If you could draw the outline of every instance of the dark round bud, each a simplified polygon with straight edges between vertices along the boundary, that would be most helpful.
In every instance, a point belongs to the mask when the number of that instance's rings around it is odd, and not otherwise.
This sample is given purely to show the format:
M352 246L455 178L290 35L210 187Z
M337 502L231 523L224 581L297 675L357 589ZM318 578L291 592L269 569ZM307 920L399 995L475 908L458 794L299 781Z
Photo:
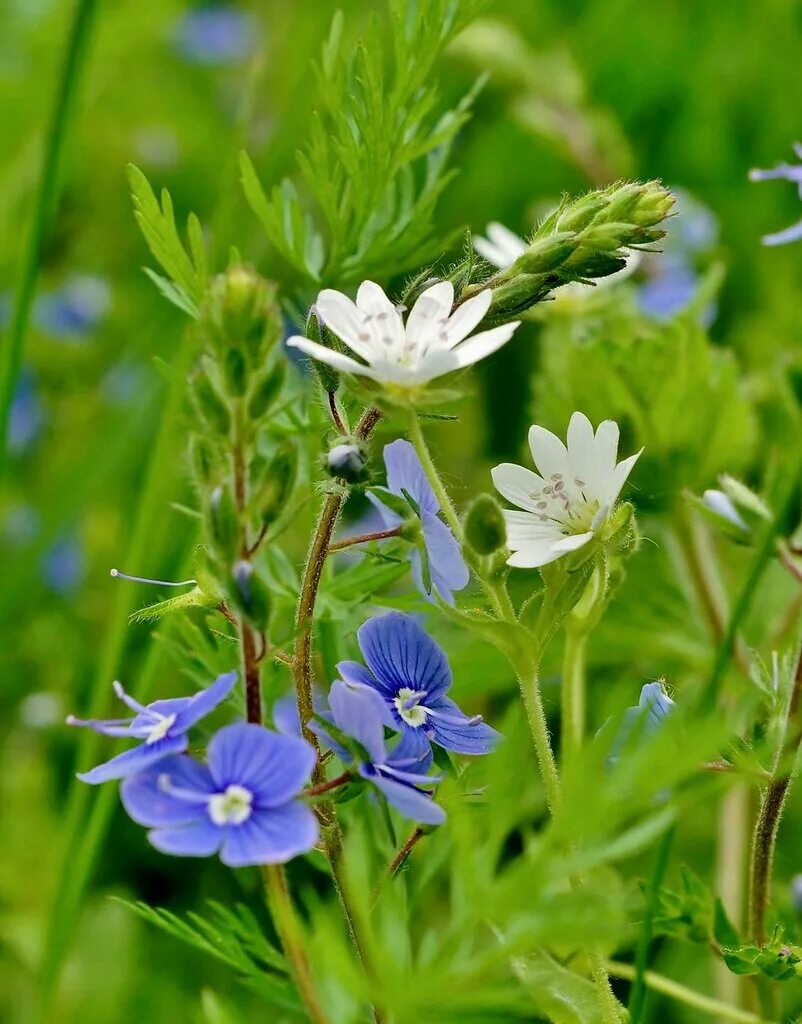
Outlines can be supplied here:
M478 496L468 508L464 523L466 543L478 554L484 556L490 555L506 546L506 526L502 510L497 501L490 494L483 494Z
M342 479L349 483L357 483L365 479L367 475L367 458L363 447L357 441L347 440L331 448L326 457L326 466L331 476Z

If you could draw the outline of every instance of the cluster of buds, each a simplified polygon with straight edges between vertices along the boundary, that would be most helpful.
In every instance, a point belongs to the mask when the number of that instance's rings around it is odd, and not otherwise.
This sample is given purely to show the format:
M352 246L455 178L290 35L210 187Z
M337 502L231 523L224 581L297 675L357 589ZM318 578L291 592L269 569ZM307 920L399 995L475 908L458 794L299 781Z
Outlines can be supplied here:
M615 184L573 200L567 199L541 223L524 252L511 264L488 279L474 280L474 266L463 263L453 271L452 279L463 286L461 301L487 287L493 288L493 300L487 318L487 323L502 323L517 318L523 312L544 299L556 288L572 282L588 283L624 269L629 251L651 246L666 234L660 225L670 213L675 201L674 196L657 182Z
M265 426L280 397L284 383L286 362L277 352L283 328L273 286L246 266L235 265L213 280L198 323L204 350L190 381L190 395L195 416L190 445L191 469L205 524L206 570L214 577L226 603L260 632L265 630L269 614L268 588L253 560L260 542L286 509L294 488L297 470L297 450L291 439L277 439Z

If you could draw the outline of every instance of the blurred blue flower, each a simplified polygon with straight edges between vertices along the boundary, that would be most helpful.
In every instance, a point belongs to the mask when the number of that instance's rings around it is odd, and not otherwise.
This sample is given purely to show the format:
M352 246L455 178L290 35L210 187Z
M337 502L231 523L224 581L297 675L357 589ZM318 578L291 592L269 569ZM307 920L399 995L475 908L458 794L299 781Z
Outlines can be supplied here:
M423 542L427 558L432 590L436 590L440 597L449 604L454 604L453 592L463 589L469 582L469 571L456 540L448 527L438 516L440 505L412 444L400 439L385 446L383 454L387 476L387 491L403 499L405 491L418 506ZM368 498L380 513L385 529L393 529L402 525L405 520L397 512L386 506L376 494L368 492ZM413 577L418 588L427 598L432 596L425 584L420 550L413 547L410 555Z
M129 777L154 765L168 756L187 750L189 729L218 706L231 692L237 682L237 673L233 671L220 676L207 688L190 697L159 700L145 706L126 693L118 681L113 684L116 695L137 714L134 718L110 720L82 720L70 715L66 723L77 726L86 726L103 735L143 740L141 744L86 772L77 774L80 780L92 784Z
M403 736L389 754L384 742L384 726L391 723L385 703L376 690L362 684L335 680L329 692L330 713L321 716L333 724L337 731L354 740L360 749L359 757L331 736L324 726L316 722L312 723L313 730L327 742L347 767L356 771L361 778L376 788L394 808L406 817L422 823L436 825L445 821L445 814L427 790L439 782L439 777L427 775L432 763L431 749L427 743L423 750L412 736Z
M284 862L313 848L318 838L318 822L312 809L298 798L313 769L316 757L312 746L301 738L280 735L256 724L237 723L220 729L209 742L205 766L188 756L172 756L146 771L125 780L121 787L121 800L131 819L151 829L147 836L154 847L167 854L200 857L219 853L222 862L232 867Z
M277 699L274 703L272 713L274 727L280 734L301 736L300 720L295 692L291 690ZM330 711L325 695L315 688L312 694L313 709L317 715L324 715Z
M42 577L46 585L55 593L66 594L73 592L83 580L85 566L83 550L79 540L72 534L57 539L43 554L41 564Z
M105 401L113 405L124 405L135 399L144 386L145 376L144 367L128 359L124 359L112 366L105 374L100 383L100 392Z
M23 368L16 386L10 409L8 429L8 449L15 454L20 454L30 447L41 434L45 420L43 407L36 390L33 375L27 368Z
M366 686L378 693L387 707L387 724L403 733L411 750L422 756L429 748L430 741L450 751L466 754L483 754L490 751L499 737L498 733L483 722L481 716L468 717L446 694L452 683L452 675L445 653L412 616L395 612L368 619L358 630L358 640L367 668L359 662L345 661L338 664L338 670L345 683Z
M802 163L795 165L781 163L775 168L766 170L754 169L749 172L749 179L754 182L777 179L783 179L796 184L800 198L802 198ZM802 239L802 219L799 222L784 230L763 236L761 240L764 245L773 246L793 242ZM796 142L793 146L796 157L802 161L802 144Z
M624 714L608 759L610 765L617 762L624 747L630 744L634 739L641 740L653 734L671 712L675 703L665 692L661 682L656 681L643 685L638 705L627 709Z
M80 339L92 330L108 311L111 301L111 291L106 281L99 277L91 275L75 275L56 291L42 294L37 299L34 311L34 320L39 328L57 338L68 340Z
M251 14L234 6L213 3L191 9L185 13L176 26L175 41L178 50L185 59L199 64L215 66L235 62L248 57L255 50L258 34L258 24Z

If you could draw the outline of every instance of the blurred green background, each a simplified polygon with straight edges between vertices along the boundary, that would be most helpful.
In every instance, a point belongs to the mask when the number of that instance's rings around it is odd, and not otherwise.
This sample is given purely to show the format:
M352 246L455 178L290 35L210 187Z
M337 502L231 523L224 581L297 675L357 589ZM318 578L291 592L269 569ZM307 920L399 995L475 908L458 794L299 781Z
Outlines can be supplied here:
M69 822L89 807L69 805L76 735L62 726L64 715L85 708L91 688L148 674L157 688L176 676L168 644L151 644L152 626L126 626L127 614L149 597L109 579L109 567L170 578L182 573L194 539L193 522L173 507L183 496L181 416L166 404L166 378L178 357L185 324L141 272L150 259L131 213L124 165L134 161L155 184L169 187L180 216L196 211L220 267L231 245L290 291L296 283L267 244L238 187L237 151L247 147L266 185L291 172L315 97L311 66L337 4L323 0L201 6L164 0L98 3L62 163L58 206L49 232L10 425L10 454L0 494L0 1019L13 1024L31 1020L51 907L72 871L92 870L75 929L58 938L70 951L50 1022L223 1021L203 987L230 989L230 975L142 924L108 895L143 898L179 909L210 893L229 898L241 883L212 864L193 869L158 856L108 797L109 829L98 864L72 863L64 844ZM602 295L558 302L480 370L458 434L439 427L434 438L460 499L487 486L491 459L518 459L532 417L561 431L576 403L595 419L620 415L626 444L647 443L650 449L633 481L649 543L636 561L621 598L591 654L599 685L591 715L598 726L609 703L632 703L643 680L665 674L674 688L706 668L714 640L685 573L675 570L669 526L682 488L711 486L718 471L732 469L760 482L764 465L799 439L794 381L802 378L802 321L799 314L802 245L766 250L758 239L802 216L797 190L787 183L749 185L747 169L785 160L802 129L798 104L802 6L794 0L750 2L491 0L482 22L457 41L440 67L445 101L455 102L485 69L490 75L454 153L458 174L439 207L443 234L497 220L522 233L560 196L622 177L660 178L681 196L664 257L647 261L616 302ZM0 0L0 328L8 326L39 176L42 148L73 13L73 3L59 0ZM511 682L495 654L452 644L456 670L472 664L474 689L503 696ZM802 865L802 796L795 797L784 828L778 872L783 885ZM791 590L780 578L749 626L765 655ZM710 865L717 845L709 813L688 828L686 857ZM378 0L349 0L344 7L353 32ZM692 1012L656 1005L654 1020L696 1021ZM738 575L742 556L723 549L724 574ZM232 991L233 1006L258 1012L248 993ZM669 313L686 310L680 326L664 326ZM649 414L662 403L659 424L649 436ZM688 982L695 969L692 956L679 970Z

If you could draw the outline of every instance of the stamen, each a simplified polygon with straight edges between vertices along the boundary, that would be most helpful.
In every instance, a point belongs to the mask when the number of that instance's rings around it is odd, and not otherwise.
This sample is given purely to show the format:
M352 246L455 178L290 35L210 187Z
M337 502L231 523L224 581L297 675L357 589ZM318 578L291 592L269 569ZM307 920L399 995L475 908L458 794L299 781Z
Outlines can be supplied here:
M193 585L197 585L197 581L193 579L182 581L168 581L135 576L124 573L113 567L110 571L110 576L128 581L154 585L173 587L179 587Z
M127 694L119 681L115 680L112 685L115 695L124 703L139 714L144 715L156 721L160 720L165 717L143 705L134 698Z
M171 781L168 773L163 773L158 776L157 784L157 788L163 792L177 799L188 803L201 805L208 804L211 794L206 794L173 785Z

